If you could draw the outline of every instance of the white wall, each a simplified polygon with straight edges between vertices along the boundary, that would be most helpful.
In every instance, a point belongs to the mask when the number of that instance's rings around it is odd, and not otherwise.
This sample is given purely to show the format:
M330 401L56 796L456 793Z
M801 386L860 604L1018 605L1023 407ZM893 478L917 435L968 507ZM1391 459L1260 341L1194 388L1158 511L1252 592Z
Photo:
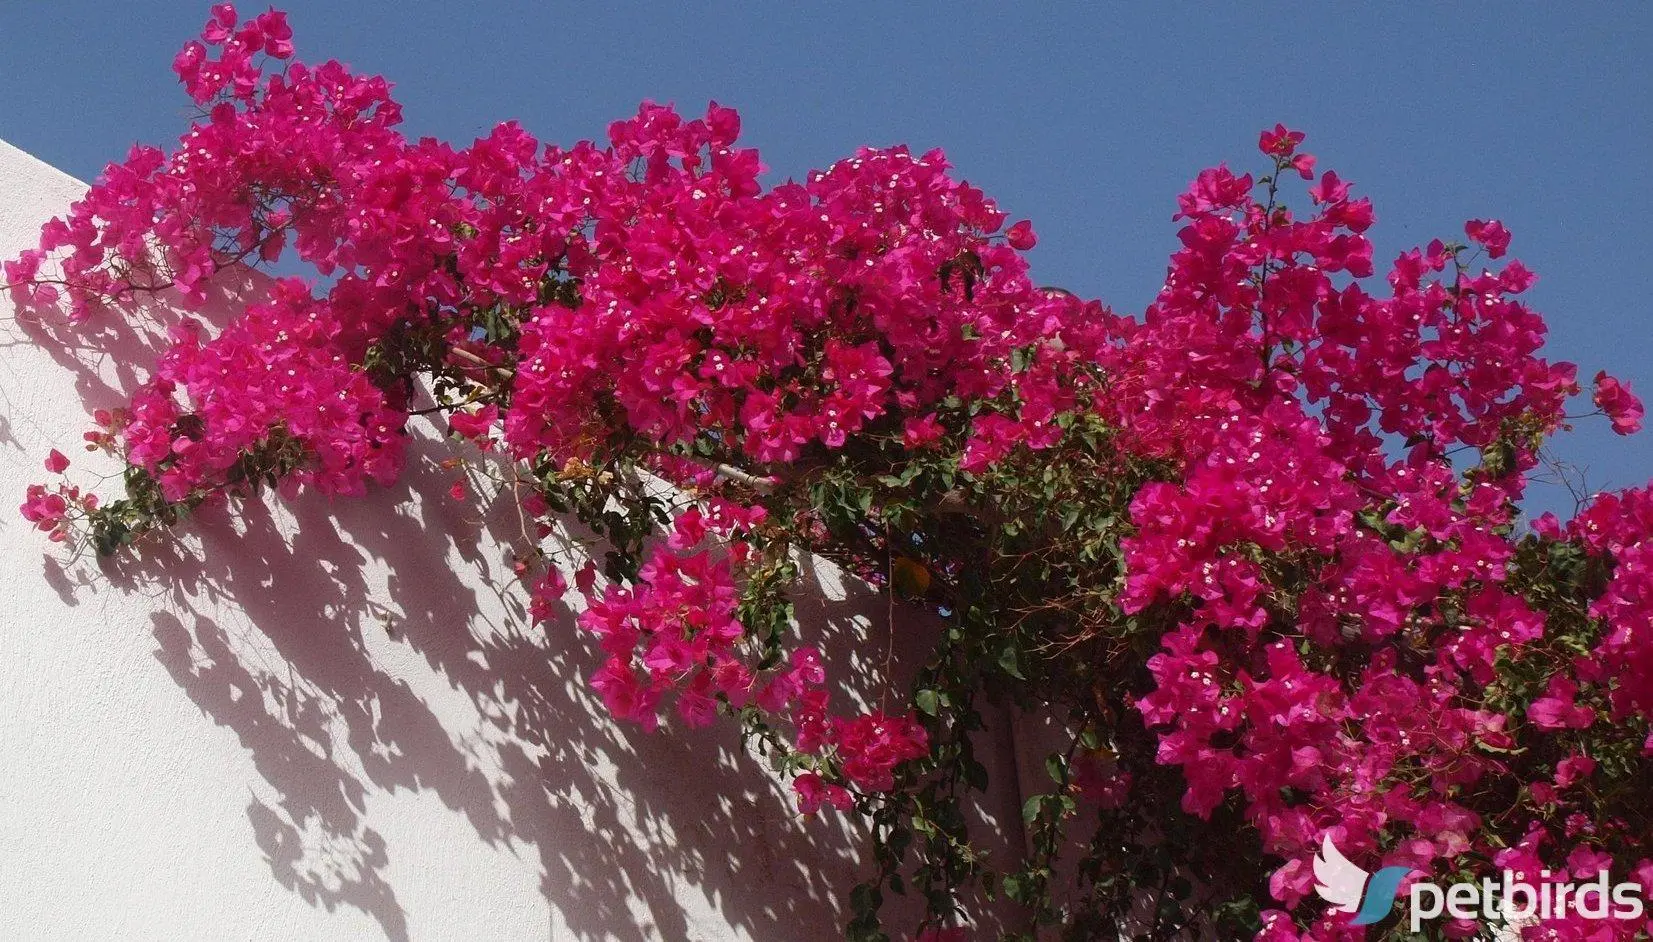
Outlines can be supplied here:
M799 820L787 791L741 754L733 727L653 735L608 723L582 680L592 665L587 642L567 619L546 631L524 628L500 540L444 494L454 476L435 467L436 444L417 448L405 485L354 502L311 497L258 509L243 520L208 513L176 542L112 564L68 560L15 513L27 484L47 479L39 462L55 446L75 460L70 479L85 483L114 469L79 447L90 407L115 405L154 355L112 317L77 335L13 314L10 298L0 298L0 850L0 940L761 940L838 939L842 898L860 873L843 819ZM808 623L830 641L837 669L875 676L888 636L882 605L823 566ZM0 142L0 258L34 245L39 225L81 194L84 185ZM1020 840L1012 773L995 799L1009 842ZM225 305L255 285L228 290Z

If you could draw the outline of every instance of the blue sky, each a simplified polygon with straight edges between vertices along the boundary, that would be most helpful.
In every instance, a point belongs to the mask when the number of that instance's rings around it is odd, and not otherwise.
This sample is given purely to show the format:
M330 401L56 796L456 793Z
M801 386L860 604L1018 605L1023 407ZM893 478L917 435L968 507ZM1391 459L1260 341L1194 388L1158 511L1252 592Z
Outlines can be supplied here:
M1335 12L1317 5L677 4L288 0L301 59L335 58L391 78L406 109L407 131L467 143L498 121L515 118L544 140L591 138L646 97L698 110L710 98L742 110L745 134L777 176L799 176L866 143L945 148L959 174L984 187L1011 214L1033 218L1042 242L1032 256L1038 279L1136 312L1154 295L1175 242L1174 197L1200 168L1226 159L1238 169L1256 166L1256 132L1278 120L1309 133L1307 147L1376 202L1378 259L1438 236L1459 236L1464 218L1501 218L1516 234L1512 252L1541 275L1529 301L1550 319L1553 356L1578 362L1585 378L1606 367L1653 401L1653 312L1648 304L1653 220L1653 4L1339 6ZM6 4L0 51L10 93L0 98L0 137L84 178L138 140L169 143L183 130L188 103L168 69L173 53L206 19L206 2L12 2ZM1653 434L1620 440L1596 419L1556 443L1561 454L1588 466L1595 487L1637 485L1653 475ZM1532 505L1565 510L1560 493L1541 492Z

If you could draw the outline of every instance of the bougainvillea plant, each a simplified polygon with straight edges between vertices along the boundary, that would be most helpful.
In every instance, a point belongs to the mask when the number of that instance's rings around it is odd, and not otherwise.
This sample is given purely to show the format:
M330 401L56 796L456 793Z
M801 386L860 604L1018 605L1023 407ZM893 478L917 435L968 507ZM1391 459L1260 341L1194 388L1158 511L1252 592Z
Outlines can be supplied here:
M171 325L149 379L85 437L125 463L125 494L104 499L69 484L57 451L22 511L55 541L130 552L205 506L233 510L262 489L350 496L397 479L413 422L433 421L535 523L516 550L535 618L570 610L606 660L589 681L616 717L650 727L731 721L792 780L803 813L865 815L874 833L869 880L853 891L849 938L969 939L983 906L1019 909L1025 937L1359 939L1367 932L1314 894L1313 856L1328 836L1351 858L1470 879L1504 867L1558 882L1610 871L1653 892L1653 489L1597 495L1570 521L1522 518L1518 503L1572 397L1588 394L1621 434L1638 430L1643 409L1627 386L1604 374L1583 390L1573 365L1542 359L1545 323L1519 299L1534 282L1496 220L1403 254L1379 278L1367 237L1374 209L1282 126L1262 133L1258 176L1210 168L1178 199L1179 241L1161 292L1139 319L1030 281L1025 256L1036 236L930 153L868 148L800 181L767 186L734 111L715 104L695 119L651 103L609 128L609 141L546 146L511 122L465 148L403 137L389 83L336 64L300 65L281 12L244 19L224 4L173 66L201 113L172 150L137 146L4 272L14 297L81 325L142 314L125 300L164 289L200 303L217 272L235 266L308 267L223 323ZM876 712L856 712L789 606L803 556L832 559L940 625L912 689ZM989 705L1047 719L1063 732L1046 792L1027 799L1025 857L987 855L967 807L989 775L973 752ZM1647 921L1566 918L1521 928L1524 938L1645 938ZM602 544L577 570L541 545L558 521L575 518ZM878 910L893 893L923 902L918 924L883 928ZM1436 918L1424 936L1465 939L1485 927Z

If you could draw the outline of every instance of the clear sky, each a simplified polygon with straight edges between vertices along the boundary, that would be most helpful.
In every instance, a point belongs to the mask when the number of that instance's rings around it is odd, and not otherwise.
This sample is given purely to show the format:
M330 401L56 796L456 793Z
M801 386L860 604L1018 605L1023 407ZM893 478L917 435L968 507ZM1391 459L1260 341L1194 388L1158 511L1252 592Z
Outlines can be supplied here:
M1138 312L1158 288L1175 241L1174 197L1200 168L1227 159L1236 169L1257 167L1256 132L1278 120L1309 133L1306 147L1375 201L1379 260L1436 236L1459 237L1464 218L1501 218L1515 234L1512 252L1541 275L1528 300L1550 319L1553 357L1577 361L1586 380L1605 367L1653 402L1653 268L1653 4L1300 4L678 4L287 0L300 58L315 62L331 57L390 77L406 110L406 130L467 143L499 121L516 118L544 141L594 137L646 97L695 111L712 98L742 111L745 133L777 176L799 176L869 143L945 148L960 175L984 187L1011 214L1033 218L1041 240L1032 257L1038 279ZM137 140L169 144L183 130L188 103L168 69L174 52L206 19L208 4L189 0L0 0L0 137L86 179ZM1588 466L1594 487L1638 485L1653 475L1653 432L1620 440L1598 418L1556 443L1561 453ZM1555 491L1533 495L1535 508L1571 508Z

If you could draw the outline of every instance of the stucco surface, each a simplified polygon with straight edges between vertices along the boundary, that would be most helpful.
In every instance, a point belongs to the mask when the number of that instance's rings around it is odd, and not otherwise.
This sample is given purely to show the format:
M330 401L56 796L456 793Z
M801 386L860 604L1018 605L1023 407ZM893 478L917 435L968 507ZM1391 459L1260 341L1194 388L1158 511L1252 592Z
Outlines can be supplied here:
M444 496L455 475L436 466L444 445L422 440L403 484L359 500L300 499L200 517L182 538L113 564L68 560L12 510L53 446L74 458L73 479L84 484L115 469L79 448L89 408L115 404L154 358L147 342L110 319L79 335L15 312L0 298L0 882L0 940L787 940L838 939L842 898L860 871L842 819L799 820L783 787L740 751L733 728L653 735L607 722L584 684L590 648L569 620L533 629L510 592L504 515L482 515ZM870 696L893 638L898 654L910 646L907 629L890 626L884 604L825 566L815 566L803 618ZM33 245L40 224L79 195L84 185L0 143L0 257ZM1016 823L1013 765L986 813ZM259 288L252 278L223 287L222 310Z

